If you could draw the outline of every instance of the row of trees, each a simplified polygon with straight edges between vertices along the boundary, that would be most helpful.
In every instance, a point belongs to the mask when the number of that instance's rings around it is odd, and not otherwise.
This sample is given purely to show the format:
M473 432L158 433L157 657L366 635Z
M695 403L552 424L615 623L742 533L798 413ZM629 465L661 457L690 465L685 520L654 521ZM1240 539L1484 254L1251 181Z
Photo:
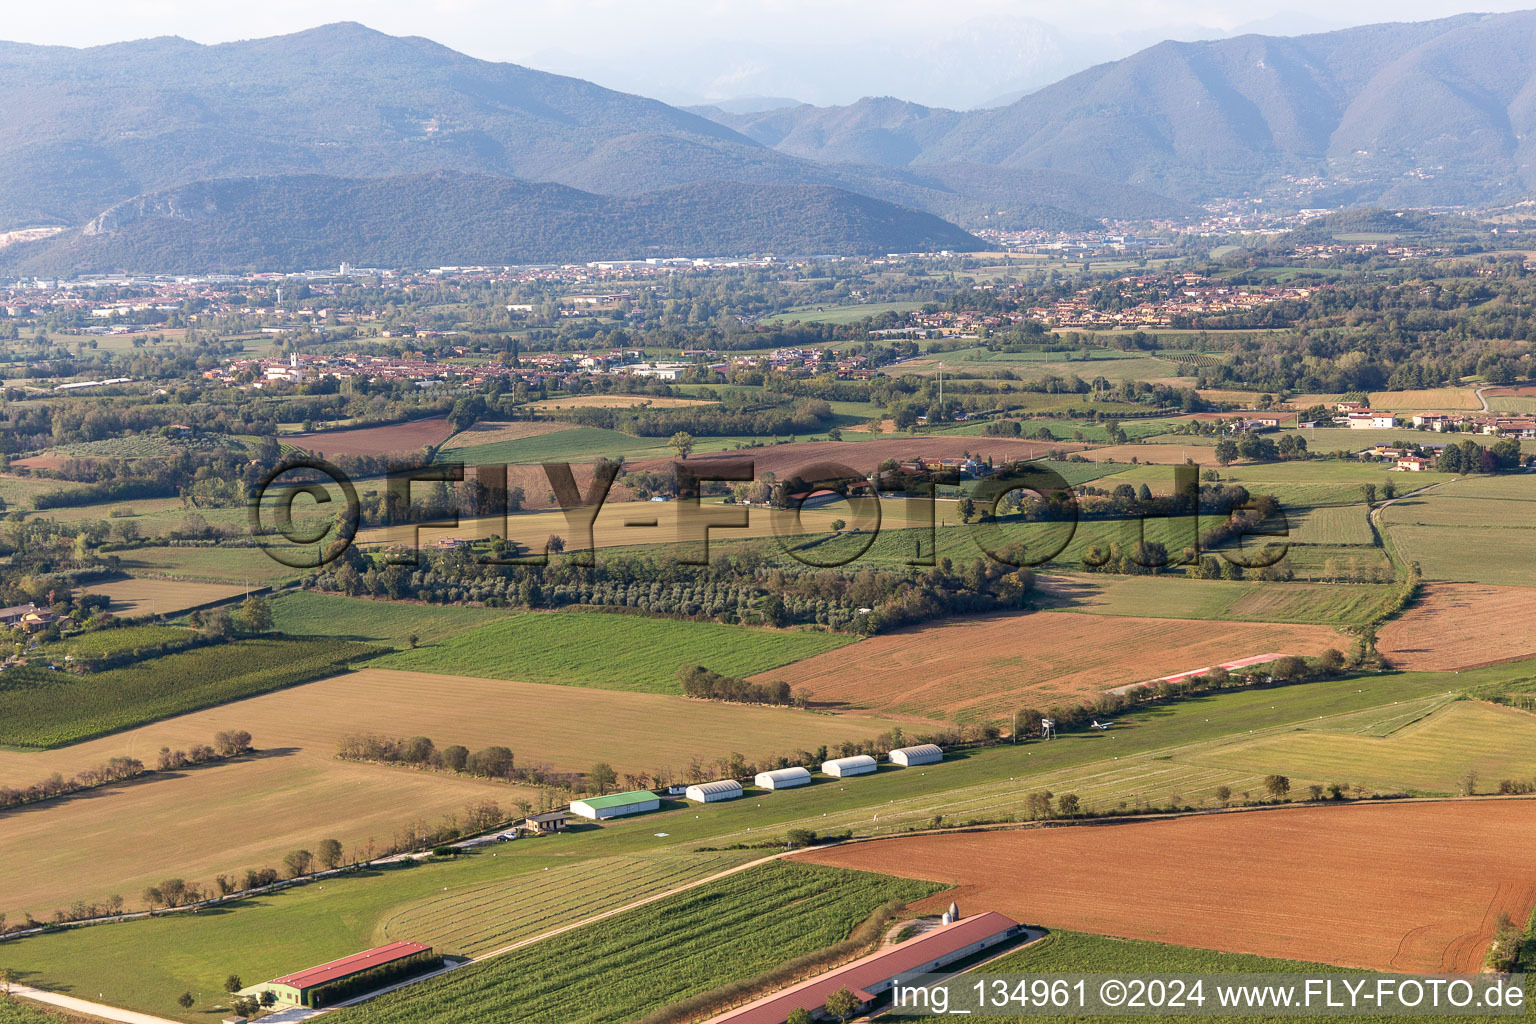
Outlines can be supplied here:
M0 786L0 809L40 802L132 779L150 773L141 760L119 755L98 766L85 769L68 778L56 772L47 779L29 786L15 787ZM251 734L242 730L218 732L213 745L195 744L187 750L161 749L155 770L164 772L189 765L241 755L251 750Z
M517 767L512 749L501 745L491 745L472 751L463 745L453 744L440 748L428 737L393 738L376 734L348 734L337 743L337 758L398 764L427 769L451 771L486 778L521 782L537 786L570 787L578 778L572 773L558 773L543 765Z

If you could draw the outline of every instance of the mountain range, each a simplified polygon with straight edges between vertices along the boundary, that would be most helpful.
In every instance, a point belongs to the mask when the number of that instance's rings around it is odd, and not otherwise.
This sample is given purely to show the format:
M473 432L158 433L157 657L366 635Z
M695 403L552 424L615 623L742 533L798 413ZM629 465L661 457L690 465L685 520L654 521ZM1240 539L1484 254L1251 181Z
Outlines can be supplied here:
M843 107L799 107L748 114L710 113L713 119L785 154L822 162L859 161L914 168L951 162L1073 172L1192 201L1249 194L1298 178L1320 178L1330 199L1406 206L1481 203L1524 198L1530 191L1536 112L1536 11L1491 15L1468 14L1429 22L1374 25L1289 38L1252 35L1212 42L1163 42L1123 59L1088 69L996 109L960 113L879 97Z
M168 37L85 49L0 44L0 229L55 224L75 229L23 252L0 249L0 265L69 266L63 254L92 261L151 258L180 266L221 255L230 267L254 258L366 262L360 253L302 245L289 227L243 231L236 218L266 216L282 203L280 188L298 189L292 208L320 214L328 190L335 208L368 211L385 194L403 205L372 251L433 257L434 216L510 211L529 203L530 230L507 235L505 254L601 251L616 257L707 242L698 251L856 252L907 249L924 237L974 245L934 224L937 216L968 227L1083 229L1104 219L1185 218L1213 198L1262 194L1303 204L1455 205L1523 199L1530 191L1536 92L1536 12L1369 26L1291 38L1254 35L1203 43L1164 43L1076 74L996 109L961 112L879 97L840 107L795 106L736 113L712 108L685 110L576 79L469 57L420 37L392 37L349 22L279 37L208 46ZM542 240L540 224L574 224L584 216L599 220L564 249ZM177 231L190 207L204 232L232 248L216 250ZM714 206L729 201L751 211L738 231L725 231ZM322 220L315 233L340 245L358 242ZM466 199L477 188L487 191L483 205Z

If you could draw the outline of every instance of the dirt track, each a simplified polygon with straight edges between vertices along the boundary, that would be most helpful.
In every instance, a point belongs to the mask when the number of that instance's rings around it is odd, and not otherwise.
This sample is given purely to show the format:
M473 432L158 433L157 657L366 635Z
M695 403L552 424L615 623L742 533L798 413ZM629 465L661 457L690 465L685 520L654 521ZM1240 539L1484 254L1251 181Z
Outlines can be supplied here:
M1536 804L1522 799L1302 808L1109 825L910 837L811 852L801 859L959 885L918 905L935 910L956 898L964 913L994 909L1029 923L1136 939L1372 969L1431 972L1477 972L1501 911L1523 923L1536 903Z

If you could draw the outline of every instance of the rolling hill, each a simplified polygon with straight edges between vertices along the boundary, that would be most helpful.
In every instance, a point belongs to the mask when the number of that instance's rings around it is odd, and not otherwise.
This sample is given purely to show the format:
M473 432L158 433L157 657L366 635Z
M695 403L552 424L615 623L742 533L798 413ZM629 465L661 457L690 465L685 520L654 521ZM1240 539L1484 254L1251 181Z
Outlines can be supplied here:
M462 264L527 263L601 258L770 252L784 254L853 254L981 248L981 241L937 217L821 185L755 185L731 182L698 183L630 196L605 196L547 183L533 183L497 176L435 171L412 175L359 179L315 175L224 179L175 187L117 204L84 226L42 241L0 250L1 265L11 272L49 275L124 270L152 272L317 268L346 261L365 266L415 267Z

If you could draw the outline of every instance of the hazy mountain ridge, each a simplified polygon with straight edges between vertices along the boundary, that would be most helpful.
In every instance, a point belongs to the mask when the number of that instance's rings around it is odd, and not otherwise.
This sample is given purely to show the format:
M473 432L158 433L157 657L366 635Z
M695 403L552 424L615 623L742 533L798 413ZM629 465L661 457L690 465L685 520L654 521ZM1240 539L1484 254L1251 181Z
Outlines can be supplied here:
M741 134L800 157L826 161L859 159L911 166L953 162L1074 171L1188 199L1244 194L1288 176L1327 175L1354 194L1406 204L1485 201L1523 196L1530 188L1530 130L1536 127L1536 11L1499 15L1464 15L1430 22L1375 25L1290 38L1250 35L1214 42L1164 43L1069 77L1000 108L963 113L873 98L839 108L798 107L756 114L711 116Z
M43 241L0 250L0 265L12 273L47 275L128 270L151 272L314 269L347 261L360 265L415 267L461 264L503 264L674 255L795 254L875 254L895 251L974 250L981 241L939 218L826 186L698 183L632 196L603 196L558 185L453 171L383 178L345 179L319 175L228 179L190 184L120 203L80 228Z

